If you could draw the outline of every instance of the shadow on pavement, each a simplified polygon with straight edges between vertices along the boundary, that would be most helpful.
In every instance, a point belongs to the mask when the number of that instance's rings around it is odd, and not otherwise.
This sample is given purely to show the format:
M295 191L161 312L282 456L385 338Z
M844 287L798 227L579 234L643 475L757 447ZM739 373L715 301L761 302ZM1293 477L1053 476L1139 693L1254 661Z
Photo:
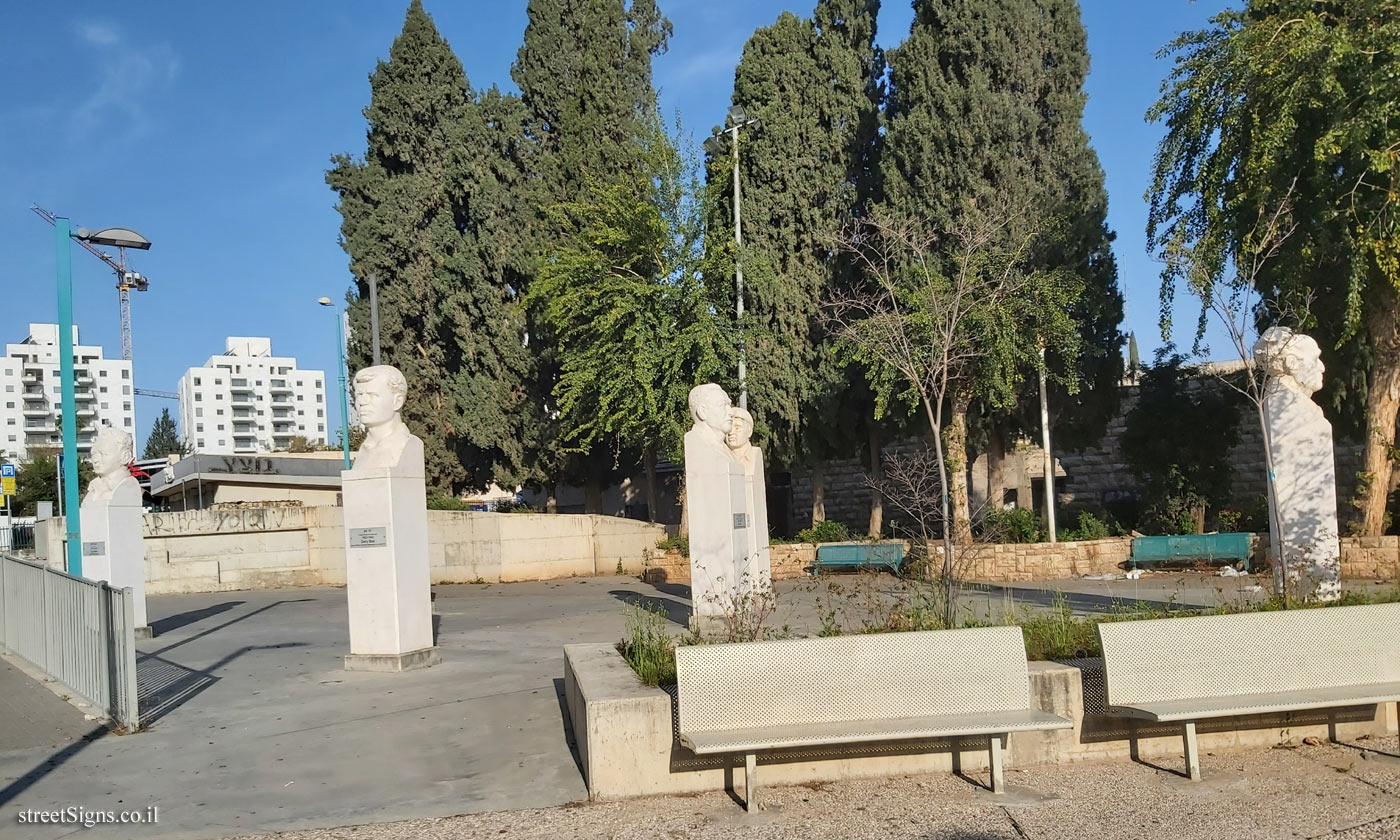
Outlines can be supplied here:
M184 626L227 611L245 603L244 601L231 601L169 616L150 622L153 634L157 636L164 634Z
M138 685L138 705L142 727L148 727L181 706L219 681L213 673L238 657L255 650L272 650L310 646L304 642L290 642L271 645L245 646L227 655L203 670L192 669L154 654L140 655L137 665Z
M100 723L77 740L56 752L41 763L0 790L0 805L8 803L48 774L61 766L96 740L109 733L108 727Z

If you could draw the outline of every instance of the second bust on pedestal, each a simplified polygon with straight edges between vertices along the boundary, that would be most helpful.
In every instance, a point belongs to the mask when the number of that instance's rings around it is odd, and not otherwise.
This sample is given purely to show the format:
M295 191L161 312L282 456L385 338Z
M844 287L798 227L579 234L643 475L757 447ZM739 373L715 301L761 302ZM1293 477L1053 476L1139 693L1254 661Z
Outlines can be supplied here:
M415 465L422 475L423 448L421 440L412 434L401 418L400 413L405 403L407 392L407 383L402 373L393 366L381 365L363 368L354 376L355 407L367 433L352 468L352 473L373 469ZM406 462L403 457L406 452L413 456Z

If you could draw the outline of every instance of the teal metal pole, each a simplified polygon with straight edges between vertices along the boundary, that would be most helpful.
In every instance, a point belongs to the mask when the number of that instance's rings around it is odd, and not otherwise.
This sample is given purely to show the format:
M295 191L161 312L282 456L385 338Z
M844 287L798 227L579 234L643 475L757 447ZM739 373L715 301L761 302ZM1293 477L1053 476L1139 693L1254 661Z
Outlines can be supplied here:
M57 298L60 365L63 455L66 544L66 569L71 575L82 576L80 505L74 370L73 323L73 303L71 265L70 224L67 218L58 218L55 222L57 278Z
M342 314L338 309L334 309L337 327L337 337L339 386L342 423L341 433L344 462L344 469L351 470L351 461L349 435L347 384L347 366L345 353L344 327Z

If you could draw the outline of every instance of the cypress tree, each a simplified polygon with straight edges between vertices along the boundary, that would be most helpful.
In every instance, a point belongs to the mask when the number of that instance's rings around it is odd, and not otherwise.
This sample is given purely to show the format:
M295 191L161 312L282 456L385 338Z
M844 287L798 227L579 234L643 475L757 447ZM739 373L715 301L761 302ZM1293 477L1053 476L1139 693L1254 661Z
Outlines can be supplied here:
M175 422L171 416L168 409L162 409L161 415L154 421L152 429L147 438L142 455L143 459L153 459L184 452L184 447L179 437Z
M820 465L822 458L851 454L867 440L863 428L869 406L851 399L847 371L837 358L819 320L824 300L848 281L852 265L838 247L838 235L875 193L874 159L878 129L882 58L874 42L879 0L820 0L809 19L784 11L772 25L758 29L747 41L735 75L733 102L761 121L757 127L741 129L740 159L746 318L743 324L750 409L772 458L813 465L817 497L813 518L820 518ZM707 172L716 200L710 226L711 247L732 248L732 149L726 136L725 153L711 158ZM731 313L735 291L731 275L710 278L711 286L729 298Z
M351 369L369 365L368 274L377 273L382 362L399 367L409 384L404 420L424 442L428 481L433 490L450 493L518 472L522 458L517 416L524 395L520 382L528 363L520 348L524 325L513 304L511 249L497 240L501 229L509 230L511 159L500 154L520 131L518 109L494 90L478 100L470 88L462 66L417 0L408 6L403 30L370 77L371 101L364 113L368 123L367 149L362 160L337 154L326 180L340 197L342 245L350 257L358 294L351 301Z
M1070 293L1069 313L1079 325L1080 341L1047 349L1054 404L1063 412L1105 423L1116 408L1116 386L1121 376L1122 298L1117 287L1102 172L1081 125L1088 56L1075 0L917 0L910 38L889 53L890 86L881 173L887 204L893 211L928 220L935 229L947 231L1005 211L1024 215L1027 223L1008 225L1006 239L1035 235L1031 269L1057 270ZM1034 357L1035 331L1027 329L1021 337L1020 366L986 365L978 384L953 395L947 439L955 504L954 525L962 539L970 537L966 480L966 446L970 411L980 399L1003 435L1018 420L1011 412L1017 403L1028 404L1024 360ZM1056 428L1061 442L1071 429Z

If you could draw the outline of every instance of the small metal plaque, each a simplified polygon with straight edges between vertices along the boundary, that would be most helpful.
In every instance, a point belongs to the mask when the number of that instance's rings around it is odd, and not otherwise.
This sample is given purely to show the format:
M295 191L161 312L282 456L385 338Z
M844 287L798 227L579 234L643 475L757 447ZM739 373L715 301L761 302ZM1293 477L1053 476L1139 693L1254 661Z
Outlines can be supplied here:
M105 541L96 541L94 542L82 542L82 556L102 556L106 554Z
M387 527L371 527L369 528L349 528L349 542L352 547L371 547L387 545Z
M733 513L734 529L743 529L748 527L748 520L747 513Z

